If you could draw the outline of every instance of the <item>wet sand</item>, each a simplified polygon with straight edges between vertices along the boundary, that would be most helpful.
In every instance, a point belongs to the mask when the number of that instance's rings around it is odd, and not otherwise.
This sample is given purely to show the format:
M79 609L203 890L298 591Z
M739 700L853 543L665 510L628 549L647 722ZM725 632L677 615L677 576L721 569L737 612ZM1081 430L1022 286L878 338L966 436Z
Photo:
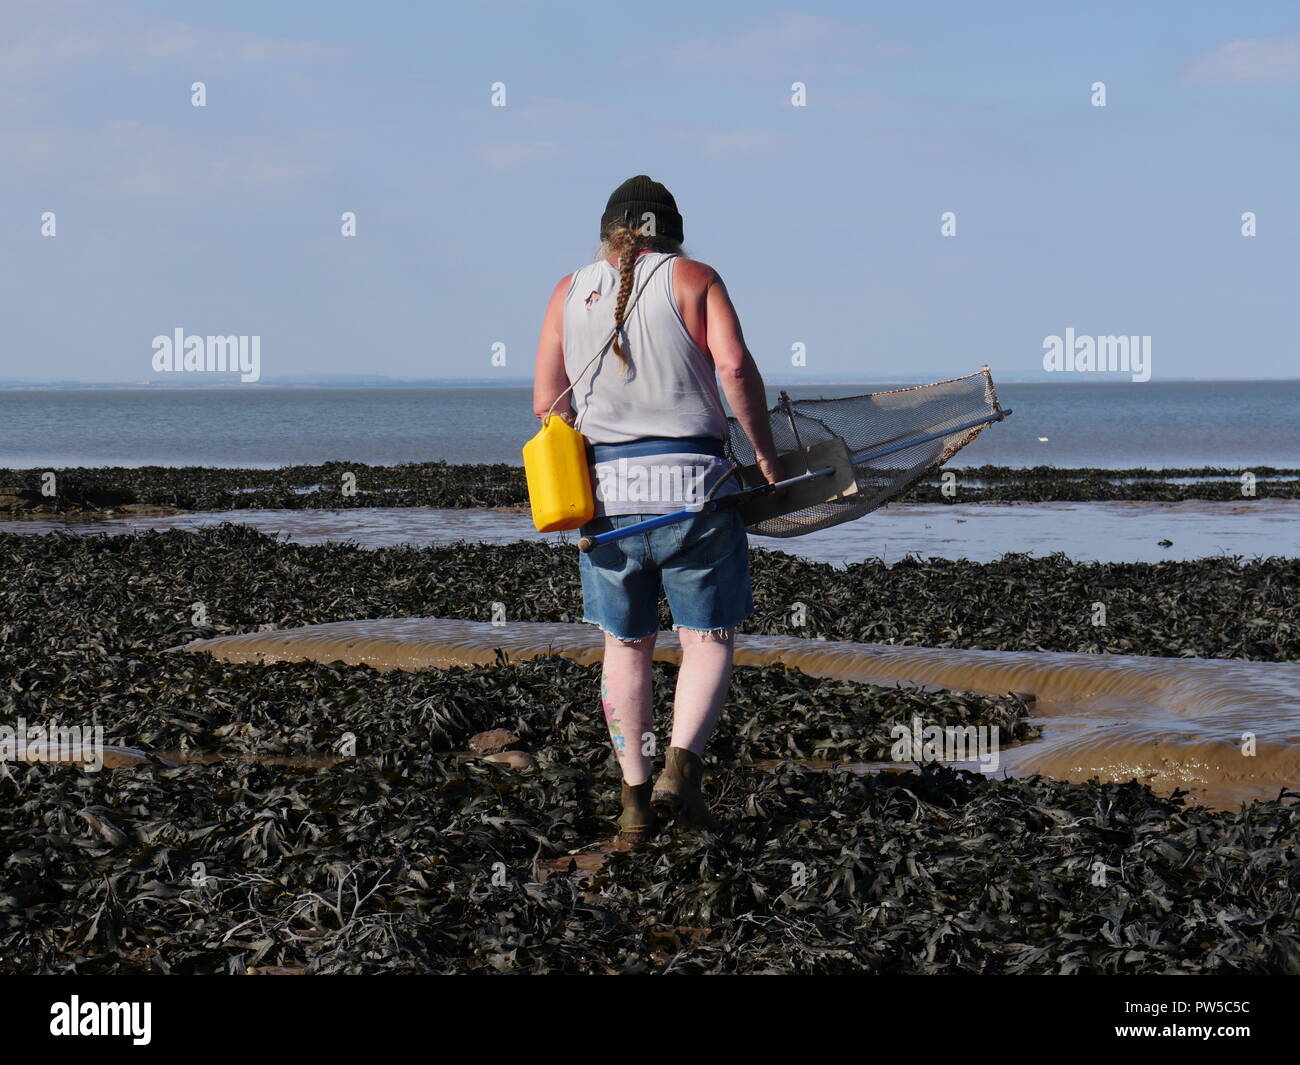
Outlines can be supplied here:
M786 552L809 560L839 565L874 557L893 563L909 555L991 561L1012 550L1042 555L1061 551L1074 561L1127 562L1183 561L1216 556L1262 557L1300 554L1300 500L1260 499L1247 502L1148 502L891 505L861 520L793 539L751 537L751 547ZM349 540L370 548L409 544L420 546L458 542L507 543L525 539L576 543L576 534L539 534L534 528L525 508L477 509L437 509L414 507L380 507L344 510L258 510L207 512L87 521L46 518L5 523L5 531L28 533L59 531L118 534L151 529L194 529L231 521L307 544Z
M1072 782L1139 780L1163 795L1182 788L1210 807L1233 808L1245 800L1276 798L1280 789L1300 785L1300 664L1235 660L971 650L809 640L741 634L737 640L737 665L785 665L810 675L876 683L953 689L995 695L1018 691L1035 695L1035 720L1044 726L1043 739L1002 751L1000 770L1017 775L1041 774ZM345 622L198 640L173 650L209 653L227 662L319 661L404 670L492 664L500 648L516 661L554 653L586 664L600 659L603 644L592 626L554 623L512 623L505 625L436 618L400 618ZM655 658L676 663L681 653L674 634L666 632L659 637ZM1254 754L1243 753L1243 739L1254 737Z

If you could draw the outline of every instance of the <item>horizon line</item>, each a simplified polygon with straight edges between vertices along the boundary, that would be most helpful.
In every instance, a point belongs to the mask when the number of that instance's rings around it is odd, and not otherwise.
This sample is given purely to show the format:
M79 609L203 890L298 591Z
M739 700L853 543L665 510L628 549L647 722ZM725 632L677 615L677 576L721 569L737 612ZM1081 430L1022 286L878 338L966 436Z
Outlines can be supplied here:
M274 390L309 389L313 388L394 389L444 387L519 388L532 386L532 377L493 378L413 378L359 377L322 375L310 378L269 378L254 382L224 381L185 383L177 381L100 381L73 379L53 380L0 379L0 391L75 390L129 389L168 392L197 391L227 391L251 387ZM1014 375L994 375L995 382L1010 384L1112 384L1116 385L1178 383L1271 383L1300 381L1300 375L1264 377L1208 377L1202 376L1166 377L1139 382L1115 375L1118 379L1090 374L1071 374L1026 376ZM821 376L814 378L801 378L782 375L764 375L764 383L769 386L830 385L927 382L950 379L942 374L909 374L892 376Z

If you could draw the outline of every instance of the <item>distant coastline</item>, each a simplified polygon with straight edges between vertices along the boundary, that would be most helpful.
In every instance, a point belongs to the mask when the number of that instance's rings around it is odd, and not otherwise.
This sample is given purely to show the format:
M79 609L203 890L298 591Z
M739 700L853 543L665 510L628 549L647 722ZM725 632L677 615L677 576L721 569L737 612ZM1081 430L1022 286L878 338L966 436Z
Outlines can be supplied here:
M268 377L256 382L241 382L236 374L225 380L181 378L135 381L26 381L15 379L0 379L0 391L174 391L179 392L243 390L251 388L261 390L364 389L532 388L532 377L399 379L375 375L324 375L317 377ZM766 383L773 387L845 386L858 384L875 387L927 383L953 376L952 372L937 371L927 374L900 375L888 378L824 375L816 377L765 374ZM1101 384L1125 385L1130 383L1127 377L1117 376L1113 381L1093 376L1043 373L1024 375L994 372L995 383L1068 385ZM1152 383L1243 383L1300 381L1300 375L1245 378L1169 377Z

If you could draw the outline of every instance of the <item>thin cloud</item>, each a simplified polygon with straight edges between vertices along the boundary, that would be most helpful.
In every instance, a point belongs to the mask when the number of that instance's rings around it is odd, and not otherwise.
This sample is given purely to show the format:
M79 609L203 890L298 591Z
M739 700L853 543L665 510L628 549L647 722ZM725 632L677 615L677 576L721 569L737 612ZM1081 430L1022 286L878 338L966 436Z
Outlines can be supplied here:
M179 141L175 131L163 125L132 120L114 120L103 124L100 141L109 174L106 185L110 192L128 196L171 196L203 189L277 185L300 181L311 175L283 144L264 137L221 138L191 135Z
M1283 37L1243 39L1228 43L1192 61L1184 72L1184 79L1191 82L1248 84L1291 83L1300 82L1300 34Z
M46 12L26 5L8 10L0 8L0 39L8 39L0 49L0 78L18 81L98 58L115 63L138 59L158 61L198 58L208 62L302 62L345 55L350 51L347 47L312 41L287 39L237 31L213 30L178 22L125 24L119 15L102 24L67 28L68 16L57 9ZM92 8L79 11L81 21L92 20L99 12Z
M816 107L844 113L862 115L876 115L893 114L913 109L912 103L900 97L876 93L844 92L819 89L810 93L810 105L815 103ZM789 99L783 98L787 104Z
M699 143L705 155L720 158L731 158L739 155L762 154L770 154L775 152L782 141L781 137L774 133L766 131L743 130L705 132L699 139Z
M82 118L73 120L64 98L103 78L171 83L176 97L183 100L196 71L216 69L238 73L257 67L265 80L301 77L304 64L347 51L332 45L235 30L213 29L177 21L154 21L88 4L56 0L29 3L0 0L0 112L6 115L0 135L0 161L13 170L41 171L74 151L83 162L74 173L87 187L125 196L172 196L198 189L280 186L302 181L321 169L319 145L309 136L292 129L277 137L254 134L241 138L212 132L186 110L183 119L167 124L113 116L90 129ZM99 96L81 102L91 109L99 104Z
M511 169L525 164L537 162L556 157L559 153L560 145L552 141L521 141L500 141L484 144L479 149L480 156L486 164L499 169Z
M289 62L341 57L350 54L350 49L344 46L312 41L291 40L276 38L242 35L237 45L240 58L252 62Z
M860 25L820 16L800 14L758 24L738 33L678 42L664 47L650 47L633 53L627 58L629 62L686 66L702 71L725 69L729 72L740 70L765 72L774 68L787 69L793 66L813 66L822 69L829 65L867 58L890 59L911 54L911 47L901 42L882 39L870 40L868 29Z
M76 31L61 32L41 29L20 40L0 49L0 76L17 79L104 53L110 49L108 36Z
M52 161L58 155L58 143L55 137L47 131L0 131L0 159L15 165L30 167L43 165Z

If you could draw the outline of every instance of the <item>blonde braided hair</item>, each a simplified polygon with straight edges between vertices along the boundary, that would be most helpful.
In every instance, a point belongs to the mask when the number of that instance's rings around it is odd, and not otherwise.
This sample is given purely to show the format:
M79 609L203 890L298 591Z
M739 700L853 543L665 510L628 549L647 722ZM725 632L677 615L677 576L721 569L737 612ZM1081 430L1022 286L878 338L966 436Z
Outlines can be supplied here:
M622 226L613 230L605 236L598 252L598 259L619 258L620 284L616 301L614 316L615 336L612 349L621 362L621 374L626 374L629 364L628 357L622 346L623 327L627 305L633 288L636 261L642 251L656 251L674 254L681 254L681 244L666 238L648 235L641 231Z

